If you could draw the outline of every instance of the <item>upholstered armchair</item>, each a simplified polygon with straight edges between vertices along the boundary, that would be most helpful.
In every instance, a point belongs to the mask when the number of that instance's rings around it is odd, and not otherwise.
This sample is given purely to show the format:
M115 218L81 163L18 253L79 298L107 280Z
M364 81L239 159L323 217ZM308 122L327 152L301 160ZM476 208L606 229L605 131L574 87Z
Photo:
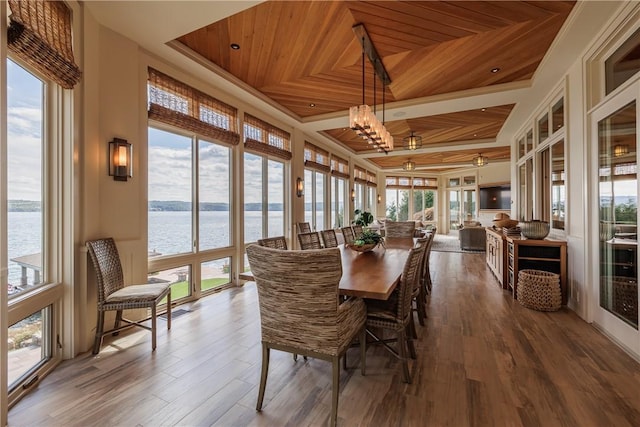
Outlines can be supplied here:
M484 227L464 227L458 231L459 235L460 245L461 250L472 250L481 251L486 249L486 231Z

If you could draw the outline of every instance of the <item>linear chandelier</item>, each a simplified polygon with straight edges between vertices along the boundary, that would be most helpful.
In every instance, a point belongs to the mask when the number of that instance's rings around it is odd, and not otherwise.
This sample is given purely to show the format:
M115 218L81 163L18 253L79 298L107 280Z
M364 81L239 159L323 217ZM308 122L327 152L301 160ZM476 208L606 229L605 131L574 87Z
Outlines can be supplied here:
M350 128L356 132L358 136L362 137L371 147L379 152L388 152L394 150L394 143L393 138L384 125L385 88L391 81L375 49L363 24L357 24L352 28L362 45L362 105L350 107L349 118ZM380 78L382 85L383 98L382 109L383 119L381 123L374 111L365 103L365 53L366 53L373 67L375 75ZM375 76L374 78L374 105L375 103Z

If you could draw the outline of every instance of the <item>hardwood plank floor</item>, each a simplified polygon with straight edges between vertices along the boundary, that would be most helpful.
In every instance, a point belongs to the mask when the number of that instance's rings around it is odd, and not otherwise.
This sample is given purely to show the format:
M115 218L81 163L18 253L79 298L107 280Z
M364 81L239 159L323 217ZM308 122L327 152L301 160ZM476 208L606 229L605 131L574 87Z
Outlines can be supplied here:
M411 362L414 383L403 384L399 363L380 347L368 348L366 377L359 375L357 348L348 352L349 370L342 371L338 425L351 426L640 426L640 365L591 326L566 309L551 314L522 308L510 295L502 291L484 263L484 254L432 252L433 293L429 300L427 325L418 328L418 360ZM157 350L151 354L149 332L141 331L107 338L100 354L95 357L88 353L65 362L9 412L9 426L157 426L162 425L199 426L298 426L327 424L331 405L331 368L328 362L313 359L294 362L289 354L273 352L262 413L255 412L260 366L260 332L256 289L252 283L190 304L191 312L175 318L169 334L160 323Z

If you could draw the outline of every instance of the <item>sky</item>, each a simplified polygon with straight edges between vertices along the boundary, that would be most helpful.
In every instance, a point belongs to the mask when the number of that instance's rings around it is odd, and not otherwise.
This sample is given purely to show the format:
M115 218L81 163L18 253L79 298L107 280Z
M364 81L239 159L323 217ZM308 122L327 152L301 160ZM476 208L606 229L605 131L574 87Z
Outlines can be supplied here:
M30 200L41 201L42 185L41 181L42 161L42 115L44 86L42 82L8 59L7 67L8 145L8 200Z
M191 201L193 161L191 138L149 127L149 148L148 158L149 166L149 200L166 200ZM230 162L231 150L224 146L202 140L199 143L200 202L230 203ZM246 153L244 162L245 184L245 203L258 203L262 201L262 179L263 157ZM268 190L270 202L283 202L283 163L269 161Z

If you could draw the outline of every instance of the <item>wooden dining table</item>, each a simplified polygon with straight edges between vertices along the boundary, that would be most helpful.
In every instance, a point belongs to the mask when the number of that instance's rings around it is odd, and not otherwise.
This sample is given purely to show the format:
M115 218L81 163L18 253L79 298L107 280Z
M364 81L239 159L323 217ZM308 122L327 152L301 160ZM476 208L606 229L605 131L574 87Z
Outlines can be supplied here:
M414 247L416 239L412 238L386 238L383 245L378 245L374 250L367 252L359 252L339 244L342 257L342 277L339 284L339 291L341 295L383 300L388 299L392 292L398 284L411 248Z

